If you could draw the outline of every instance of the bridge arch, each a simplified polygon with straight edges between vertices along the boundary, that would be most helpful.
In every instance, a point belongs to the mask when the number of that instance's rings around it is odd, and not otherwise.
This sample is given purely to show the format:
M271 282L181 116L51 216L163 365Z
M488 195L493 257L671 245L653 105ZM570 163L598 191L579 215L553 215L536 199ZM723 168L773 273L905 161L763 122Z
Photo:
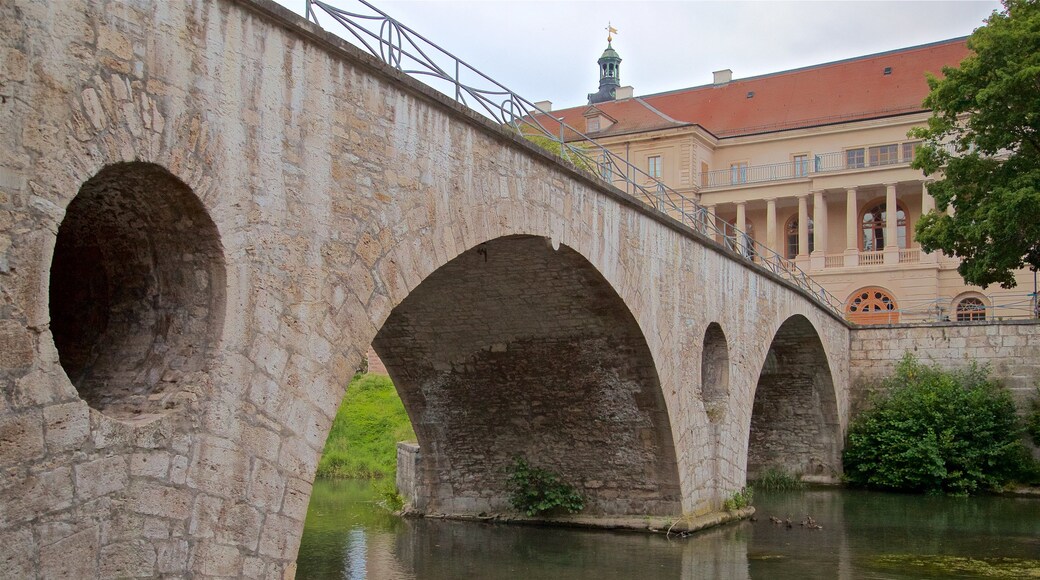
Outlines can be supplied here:
M514 458L521 457L559 473L588 497L587 513L619 515L675 515L681 512L681 495L670 421L651 352L632 313L599 271L577 251L542 237L513 235L490 240L467 250L426 277L389 315L372 343L402 396L419 440L417 508L427 512L474 513L508 510L506 477Z
M773 336L765 356L755 388L748 439L746 477L753 479L769 468L776 468L810 481L836 481L841 472L841 456L842 431L834 376L820 334L809 319L799 313L784 320Z

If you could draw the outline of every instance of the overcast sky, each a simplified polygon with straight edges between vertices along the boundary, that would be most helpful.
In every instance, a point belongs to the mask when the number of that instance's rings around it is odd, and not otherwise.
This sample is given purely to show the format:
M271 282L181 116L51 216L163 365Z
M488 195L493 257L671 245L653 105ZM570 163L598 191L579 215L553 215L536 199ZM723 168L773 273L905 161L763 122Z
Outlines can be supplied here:
M607 21L619 30L612 44L622 58L621 84L634 86L636 96L710 83L713 71L731 68L735 79L969 35L1000 4L995 1L771 1L749 2L695 1L640 1L618 2L576 1L390 1L372 2L382 10L531 101L551 100L555 109L585 104L587 94L598 89L598 70L595 62L605 47ZM354 0L325 0L336 7L359 12L366 10ZM302 15L303 0L277 0ZM329 30L336 30L326 19L322 24Z

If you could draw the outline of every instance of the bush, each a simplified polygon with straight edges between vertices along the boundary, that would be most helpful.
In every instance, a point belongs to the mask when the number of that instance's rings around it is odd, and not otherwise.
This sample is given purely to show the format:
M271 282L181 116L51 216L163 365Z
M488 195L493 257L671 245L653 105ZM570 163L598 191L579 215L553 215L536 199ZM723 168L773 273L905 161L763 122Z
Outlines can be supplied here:
M1030 462L1020 438L1022 432L1010 394L988 376L988 368L974 365L963 371L948 372L921 364L909 352L899 364L895 375L884 382L884 388L870 409L854 420L850 427L844 457L845 473L848 483L880 489L966 495L1003 486L1026 472Z
M511 493L510 500L512 506L529 516L533 516L559 510L575 513L584 509L584 497L571 485L561 481L558 475L545 469L533 467L523 458L516 458L508 479Z
M745 508L751 505L753 500L753 487L749 486L741 487L741 490L734 492L731 497L725 500L723 504L723 509L727 511L732 511Z
M377 481L373 484L373 488L379 497L378 505L390 512L397 512L403 509L405 502L397 489L395 481L389 478L385 478Z
M1037 388L1037 396L1031 402L1029 412L1026 419L1028 432L1034 444L1040 447L1040 385Z
M369 478L386 477L393 481L396 471L396 442L401 441L415 441L415 435L406 412L393 384L387 376L374 374L358 375L348 387L333 424L317 469L317 476L348 478Z

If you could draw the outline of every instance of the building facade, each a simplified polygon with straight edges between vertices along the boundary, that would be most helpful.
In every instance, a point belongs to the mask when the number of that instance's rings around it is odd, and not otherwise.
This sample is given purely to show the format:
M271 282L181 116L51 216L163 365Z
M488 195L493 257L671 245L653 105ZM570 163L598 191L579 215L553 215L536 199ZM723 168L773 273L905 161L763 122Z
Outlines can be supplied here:
M606 68L600 57L601 88L606 69L613 98L603 99L604 91L590 95L590 105L554 111L541 104L554 119L573 127L685 197L699 200L719 226L727 223L748 234L749 243L774 250L812 276L840 300L850 321L871 324L938 320L967 321L998 318L1027 318L1035 316L1035 273L1019 271L1016 289L967 286L957 271L958 259L922 251L913 233L920 217L936 207L928 191L929 179L909 164L919 143L906 136L910 128L924 124L931 113L921 105L928 92L926 74L940 74L943 65L955 66L969 54L965 37L940 42L750 78L734 79L731 70L716 71L711 84L640 97L633 96L633 88L620 86L619 68ZM567 140L582 141L579 133L569 133ZM616 51L608 45L609 56L621 61Z

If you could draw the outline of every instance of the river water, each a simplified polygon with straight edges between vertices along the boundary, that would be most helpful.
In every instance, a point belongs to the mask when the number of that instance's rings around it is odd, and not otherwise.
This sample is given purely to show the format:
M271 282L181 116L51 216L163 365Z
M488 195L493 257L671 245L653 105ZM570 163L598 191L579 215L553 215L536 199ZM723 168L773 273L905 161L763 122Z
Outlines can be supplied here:
M1040 578L1040 499L989 497L963 498L929 497L831 489L756 494L757 522L734 523L683 538L659 535L393 517L376 505L377 497L368 482L317 480L314 487L298 560L299 579L609 579L613 578L710 579L795 579ZM823 529L809 529L798 524L810 514ZM792 520L791 527L770 523L770 516Z

